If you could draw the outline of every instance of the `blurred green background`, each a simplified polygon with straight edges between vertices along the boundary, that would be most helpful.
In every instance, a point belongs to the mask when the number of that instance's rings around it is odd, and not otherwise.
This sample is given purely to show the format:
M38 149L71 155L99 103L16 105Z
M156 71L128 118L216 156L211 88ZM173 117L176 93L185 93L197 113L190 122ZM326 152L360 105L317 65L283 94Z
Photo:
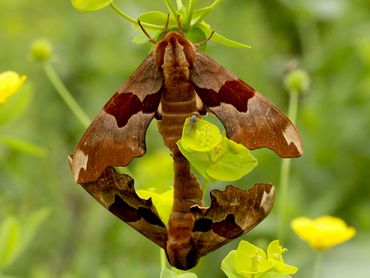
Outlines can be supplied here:
M85 129L60 99L39 65L29 59L29 48L32 41L40 37L48 38L54 46L54 66L81 106L93 117L122 83L136 69L152 45L135 45L130 40L138 33L109 7L98 12L82 13L74 9L69 1L26 0L0 1L0 71L13 70L28 76L27 85L19 94L23 99L32 96L26 109L10 120L2 121L4 115L0 113L0 134L26 140L45 149L46 156L37 151L28 153L8 144L0 144L0 224L9 216L14 216L22 227L30 216L41 209L47 209L49 213L30 243L4 271L4 275L11 277L159 277L160 265L158 248L104 209L79 186L74 184L66 157L72 152ZM230 38L252 45L252 49L234 49L210 42L207 51L214 59L252 85L286 112L288 96L283 84L283 78L289 62L296 58L311 77L311 89L301 98L297 126L304 141L304 156L293 161L287 206L288 219L303 215L313 217L329 214L340 217L359 231L354 239L327 252L322 265L322 277L370 277L370 143L370 0L263 0L231 0L223 2L206 20L218 32ZM244 179L236 183L247 188L255 182L271 182L278 187L281 159L269 150L253 151L259 162L259 167ZM285 257L287 263L298 266L300 270L295 277L311 277L313 251L295 236L287 224L285 245L289 250ZM195 271L199 277L225 277L219 267L222 259L238 244L237 240L203 258ZM277 226L276 208L267 219L243 238L263 247L276 236ZM137 0L133 1L116 0L116 4L133 17L150 10L167 11L162 1ZM164 146L153 124L147 134L148 156ZM147 171L147 167L131 169L138 184ZM162 174L168 168L153 160L152 171ZM202 7L212 1L198 1ZM20 228L20 234L15 240L27 234ZM226 184L217 184L222 189Z

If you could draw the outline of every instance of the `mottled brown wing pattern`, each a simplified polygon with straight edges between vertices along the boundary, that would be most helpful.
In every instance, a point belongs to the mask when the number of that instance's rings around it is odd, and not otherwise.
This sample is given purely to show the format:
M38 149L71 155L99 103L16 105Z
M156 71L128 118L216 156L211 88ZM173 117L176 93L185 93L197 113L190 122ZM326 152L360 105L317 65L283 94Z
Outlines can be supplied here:
M161 97L161 90L163 83L163 73L154 62L154 55L151 53L111 99L107 102L102 111L98 114L81 139L75 151L72 166L72 170L76 184L90 182L97 180L107 166L127 166L133 158L141 156L145 153L145 134L148 126L157 111Z
M107 209L119 218L135 229L146 237L154 242L161 247L164 248L167 241L167 231L165 226L159 216L155 207L152 203L151 199L146 200L142 199L136 194L134 186L134 180L129 176L125 174L118 174L113 167L107 167L96 181L84 183L80 185L101 204Z
M225 191L215 190L211 191L211 206L208 208L200 208L196 206L190 209L196 219L193 230L193 241L199 256L203 256L229 242L233 239L251 230L267 216L271 210L273 206L275 198L275 191L273 185L260 183L247 190L243 190L230 185L226 187Z
M191 79L194 83L195 89L200 98L210 111L218 117L224 125L228 137L236 142L244 144L248 149L255 149L265 147L269 148L282 157L299 157L302 153L302 145L300 137L296 129L289 119L273 104L250 86L206 55L198 50L196 50L196 59L191 74Z

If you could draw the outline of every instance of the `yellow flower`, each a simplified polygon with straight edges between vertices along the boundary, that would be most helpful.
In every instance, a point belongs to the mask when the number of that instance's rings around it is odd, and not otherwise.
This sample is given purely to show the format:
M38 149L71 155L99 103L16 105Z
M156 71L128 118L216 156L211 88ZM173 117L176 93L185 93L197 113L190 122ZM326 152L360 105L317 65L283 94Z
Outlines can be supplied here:
M309 243L310 246L316 249L328 249L334 246L344 242L352 238L356 234L356 230L352 227L348 227L346 223L342 219L330 216L323 216L316 219L310 219L306 217L299 217L295 219L291 222L291 226L295 233L302 239Z
M0 104L6 102L8 98L9 97L18 91L23 84L26 79L26 75L19 76L19 74L13 71L6 71L1 73L0 74Z

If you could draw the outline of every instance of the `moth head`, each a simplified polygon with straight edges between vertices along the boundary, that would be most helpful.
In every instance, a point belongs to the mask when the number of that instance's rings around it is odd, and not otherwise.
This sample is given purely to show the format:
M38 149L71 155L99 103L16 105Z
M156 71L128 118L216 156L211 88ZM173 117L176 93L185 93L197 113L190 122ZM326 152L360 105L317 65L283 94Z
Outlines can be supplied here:
M165 50L169 45L172 49L172 53L183 52L190 67L192 67L194 63L195 59L194 45L187 39L180 34L176 32L170 32L160 41L156 44L155 51L155 57L156 63L160 68L164 62Z

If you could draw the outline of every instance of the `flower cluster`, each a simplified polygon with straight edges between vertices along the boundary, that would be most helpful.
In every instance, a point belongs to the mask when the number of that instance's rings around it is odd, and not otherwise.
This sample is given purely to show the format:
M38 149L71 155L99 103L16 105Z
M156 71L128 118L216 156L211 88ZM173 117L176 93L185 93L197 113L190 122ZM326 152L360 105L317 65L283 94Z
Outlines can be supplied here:
M287 249L281 247L279 241L275 240L270 243L267 249L267 254L261 249L246 241L242 240L236 250L231 251L228 255L222 262L221 268L229 278L265 278L272 277L276 278L291 277L288 275L296 273L298 269L296 267L286 264L283 259L282 255Z
M254 169L257 165L257 161L250 153L246 147L233 141L228 139L225 135L220 133L218 127L205 120L200 119L196 119L192 123L192 118L188 118L184 125L182 137L177 143L180 151L199 172L204 177L208 180L216 180L231 181L239 179Z

